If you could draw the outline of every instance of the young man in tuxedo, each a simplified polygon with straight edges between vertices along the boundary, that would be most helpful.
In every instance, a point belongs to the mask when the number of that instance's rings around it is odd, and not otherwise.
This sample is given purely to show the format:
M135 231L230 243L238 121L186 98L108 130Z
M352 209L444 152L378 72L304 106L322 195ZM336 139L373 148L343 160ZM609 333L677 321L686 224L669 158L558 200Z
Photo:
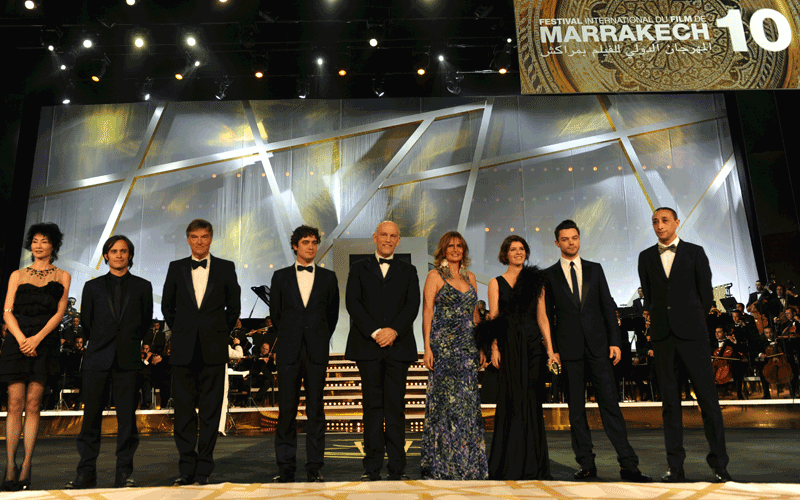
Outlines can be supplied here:
M85 405L81 431L76 442L80 457L76 479L66 484L67 489L93 488L97 483L96 464L100 449L102 416L111 387L112 388L118 423L116 457L116 473L114 487L136 487L135 482L130 477L133 470L133 457L139 443L135 414L136 406L136 375L143 366L140 355L140 343L149 330L153 311L153 298L151 282L130 274L129 270L133 265L134 245L126 236L116 235L109 238L103 246L103 256L110 269L106 275L87 282L83 289L81 307L81 320L88 343L83 361L82 397Z
M361 376L364 423L365 456L362 462L365 470L361 480L380 480L385 450L388 454L388 480L405 480L406 455L405 450L405 405L406 383L409 365L419 359L412 324L419 313L420 289L416 267L393 257L400 240L399 227L392 221L381 222L372 235L377 248L375 255L355 263L350 269L346 291L346 306L351 318L351 326L346 347L345 358L356 361Z
M162 312L166 322L172 332L170 361L173 375L172 395L174 404L174 437L179 453L179 476L173 485L206 484L214 468L213 453L218 434L224 388L225 367L228 360L228 340L240 313L240 291L234 263L210 255L210 248L213 238L213 227L207 220L195 219L186 228L187 241L191 250L191 256L170 263L165 282L162 298Z
M314 261L320 240L319 229L303 225L295 229L291 237L291 245L297 257L296 264L277 271L273 274L270 293L270 315L277 334L275 350L278 373L279 403L279 414L276 428L275 447L278 475L273 478L274 482L293 482L295 478L297 439L296 421L301 384L305 387L307 424L306 433L306 474L310 482L324 482L321 470L324 464L325 434L325 416L323 404L323 393L329 356L329 343L338 321L339 307L339 292L337 279L334 272L315 265Z
M659 242L639 254L638 270L645 297L645 308L650 314L650 333L653 343L655 362L662 398L662 411L667 459L669 469L661 480L665 482L685 482L682 413L680 393L676 368L676 358L681 359L688 372L700 407L706 438L711 448L706 461L713 470L715 482L731 481L726 468L729 460L726 450L723 423L710 356L706 317L714 303L709 262L702 247L682 240L676 234L680 222L673 208L657 208L652 217L652 225Z
M584 260L579 257L580 231L574 221L564 220L555 229L556 245L561 251L561 259L545 271L551 286L548 309L554 320L553 333L555 350L559 355L566 377L572 445L580 469L573 475L577 480L592 479L597 477L592 441L585 408L585 395L586 379L590 377L595 388L604 429L616 451L622 481L647 482L652 480L638 469L638 457L629 443L624 419L619 406L613 367L621 360L620 333L616 316L616 307L600 264Z

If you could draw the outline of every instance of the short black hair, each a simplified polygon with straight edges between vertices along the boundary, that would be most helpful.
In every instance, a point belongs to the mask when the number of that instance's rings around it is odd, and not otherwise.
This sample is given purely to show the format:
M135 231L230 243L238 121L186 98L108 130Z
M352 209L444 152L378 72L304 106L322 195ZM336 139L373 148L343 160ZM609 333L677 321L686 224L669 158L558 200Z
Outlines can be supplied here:
M36 223L29 227L24 243L24 248L30 251L32 246L33 238L37 235L41 235L47 238L52 247L52 251L50 259L51 263L57 260L58 256L58 252L63 242L63 234L57 225L51 222L46 222L42 223Z
M73 336L73 343L78 339L85 341L85 337L81 334L77 334Z
M501 264L507 265L509 264L508 255L507 255L513 242L518 242L522 243L526 256L526 261L530 255L530 248L528 244L525 239L518 235L508 235L504 240L501 245L500 250L498 255L498 259Z
M211 223L206 220L197 218L191 221L186 229L186 235L188 239L190 233L196 230L201 229L207 229L213 238L213 227Z
M580 236L580 230L575 222L572 220L567 219L558 224L555 229L554 233L556 242L559 238L560 231L568 229L575 229Z
M677 211L670 207L660 207L656 209L655 209L653 213L654 214L658 212L658 211L665 210L671 212L673 216L676 221L680 219L678 219Z
M297 252L294 247L299 245L299 241L304 238L310 236L314 236L318 244L320 241L320 234L318 229L307 225L301 225L294 230L292 234L290 242L296 256Z
M134 249L134 245L129 238L123 235L114 235L107 239L103 246L102 252L103 258L106 264L108 264L107 254L117 241L124 241L128 247L129 259L128 268L131 268L133 265Z

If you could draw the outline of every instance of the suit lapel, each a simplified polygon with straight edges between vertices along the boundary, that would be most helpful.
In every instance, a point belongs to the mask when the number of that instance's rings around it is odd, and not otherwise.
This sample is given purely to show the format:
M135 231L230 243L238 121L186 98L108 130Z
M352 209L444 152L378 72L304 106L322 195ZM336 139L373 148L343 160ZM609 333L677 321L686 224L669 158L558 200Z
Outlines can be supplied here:
M116 314L113 302L113 291L109 289L109 284L105 275L104 277L98 278L103 280L102 286L100 288L101 292L105 295L111 317L118 323L120 319Z
M314 274L314 278L311 291L309 295L308 304L312 304L312 299L319 293L323 286L321 282L322 281L322 277L320 273L320 268L316 267ZM298 294L299 292L299 285L298 287ZM302 304L302 297L301 302Z
M299 288L299 284L297 276L296 264L293 264L288 270L288 275L289 287L291 290L296 302L304 307L301 293ZM316 279L313 281L316 283Z
M651 257L653 264L658 270L658 274L665 282L669 280L664 269L664 267L660 257L660 253L658 251L658 243L652 247L651 253ZM674 260L673 263L674 266Z
M377 260L374 256L369 258L367 264L367 268L376 275L378 279L382 281L385 279L380 268L380 265ZM392 267L390 264L386 279L391 273Z
M211 295L214 284L218 275L220 271L218 263L217 262L215 266L211 261L213 257L209 254L208 260L210 267L209 274L207 283L203 298L198 307L199 310L205 302L207 298Z
M189 294L194 300L195 306L197 304L193 282L191 274L191 256L181 262L181 270L184 277L187 290Z
M592 283L592 265L581 259L582 274L582 278L580 300L580 309L582 310L584 303L585 303L590 284Z
M564 292L570 300L576 307L576 308L580 309L580 304L576 302L572 293L569 283L568 283L562 267L559 259L554 267L554 274L556 275L556 279L560 284Z
M675 254L670 272L670 276L672 276L676 269L679 269L686 257L687 253L687 247L683 241L677 245L675 250Z

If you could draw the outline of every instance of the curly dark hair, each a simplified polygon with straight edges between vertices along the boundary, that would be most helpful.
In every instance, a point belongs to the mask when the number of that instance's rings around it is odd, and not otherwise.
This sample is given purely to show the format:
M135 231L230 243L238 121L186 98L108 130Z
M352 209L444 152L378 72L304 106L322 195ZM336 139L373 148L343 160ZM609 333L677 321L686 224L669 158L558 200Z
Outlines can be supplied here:
M127 244L129 260L128 265L129 270L133 265L133 259L135 251L134 246L130 239L123 235L114 235L107 239L103 246L102 252L103 258L105 263L108 264L108 260L107 256L111 248L115 244L119 241L123 241Z
M505 238L501 245L498 257L498 259L502 264L507 265L509 264L508 253L513 242L520 242L523 246L526 256L526 261L530 256L530 248L528 244L525 239L518 235L510 235Z
M303 225L298 227L293 231L290 242L296 256L297 252L294 248L299 245L300 240L306 237L310 236L314 236L318 244L320 241L320 234L318 229L307 225Z
M29 227L24 243L24 249L31 251L32 241L36 235L41 235L47 238L52 246L52 252L50 258L50 262L52 263L58 259L58 252L61 247L63 240L63 234L59 228L55 223L47 222L42 223L36 223ZM33 256L31 260L35 260Z

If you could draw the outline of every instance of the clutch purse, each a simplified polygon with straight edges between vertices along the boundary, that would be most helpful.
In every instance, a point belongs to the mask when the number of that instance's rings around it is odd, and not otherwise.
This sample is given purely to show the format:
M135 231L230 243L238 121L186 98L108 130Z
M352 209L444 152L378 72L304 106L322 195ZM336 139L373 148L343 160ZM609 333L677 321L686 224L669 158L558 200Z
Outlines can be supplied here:
M554 362L547 365L549 371L555 375L560 375L561 371L561 365L555 362Z

